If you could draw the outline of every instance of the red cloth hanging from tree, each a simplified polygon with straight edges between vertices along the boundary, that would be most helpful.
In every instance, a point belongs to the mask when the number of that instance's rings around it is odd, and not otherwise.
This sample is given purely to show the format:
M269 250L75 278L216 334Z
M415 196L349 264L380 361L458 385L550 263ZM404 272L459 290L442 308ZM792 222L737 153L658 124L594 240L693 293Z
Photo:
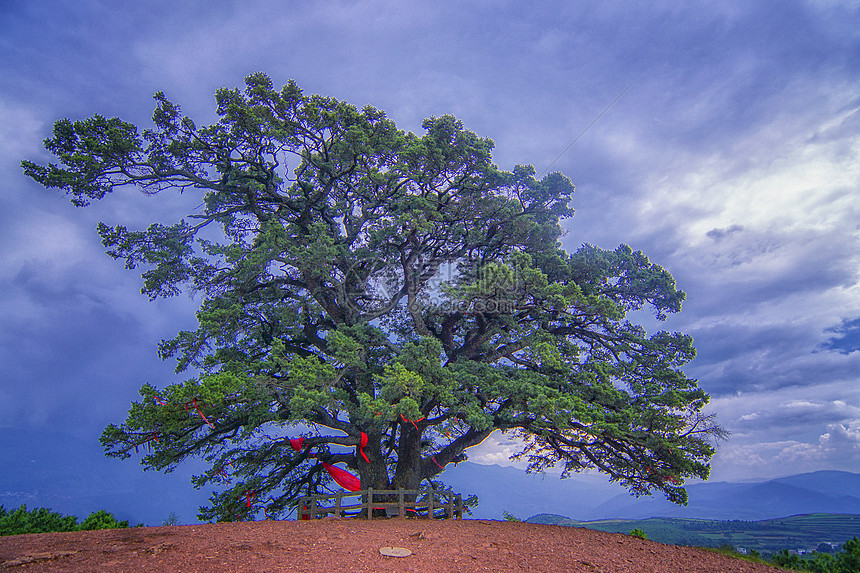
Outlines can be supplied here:
M359 448L360 454L369 465L369 460L367 456L364 451L364 449L368 442L368 438L365 432L361 432L361 436Z
M360 479L346 471L340 468L324 462L322 464L325 469L340 486L350 491L361 491L361 486Z

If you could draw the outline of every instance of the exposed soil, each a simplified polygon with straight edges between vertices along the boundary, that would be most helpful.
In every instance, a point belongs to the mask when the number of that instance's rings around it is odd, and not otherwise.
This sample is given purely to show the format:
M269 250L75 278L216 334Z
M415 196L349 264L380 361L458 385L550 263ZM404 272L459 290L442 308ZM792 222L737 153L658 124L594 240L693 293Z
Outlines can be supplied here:
M508 572L512 571L613 573L774 572L783 570L737 559L701 549L666 545L627 536L570 527L480 520L430 521L411 519L366 520L331 518L313 521L271 521L152 527L67 533L36 534L0 537L0 569L11 571L115 572L174 571L195 573L264 572L288 571L344 573L362 571L413 571L425 573L489 571ZM387 557L380 554L381 547L397 547L411 550L408 557Z

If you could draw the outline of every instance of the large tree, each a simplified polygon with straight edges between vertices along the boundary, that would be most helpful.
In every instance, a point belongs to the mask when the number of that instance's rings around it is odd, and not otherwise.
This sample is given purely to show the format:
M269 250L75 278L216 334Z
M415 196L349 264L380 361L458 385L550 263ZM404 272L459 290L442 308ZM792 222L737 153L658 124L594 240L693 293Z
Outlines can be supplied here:
M247 519L263 508L270 517L288 513L301 495L331 487L330 466L339 462L359 475L361 486L417 488L497 430L517 433L532 471L560 464L566 473L597 468L639 495L661 490L672 501L685 504L684 478L708 476L714 438L723 432L702 409L709 397L680 368L695 356L690 336L667 332L648 333L625 316L649 306L659 320L680 310L684 296L668 272L625 244L610 252L588 244L569 255L560 246L560 219L572 216L570 180L557 172L538 180L531 165L503 172L491 160L492 141L464 129L451 115L425 120L423 136L400 130L377 108L357 108L332 98L305 95L293 81L277 92L268 76L258 72L246 78L246 89L219 89L216 94L218 123L200 128L159 92L152 128L141 132L130 123L97 115L82 121L58 120L45 144L59 164L22 163L26 174L47 187L61 189L77 207L133 186L150 195L171 192L200 195L200 206L172 225L154 223L144 230L100 224L98 230L109 255L142 270L143 292L153 299L189 290L199 296L198 328L160 343L160 356L174 359L192 378L160 388L144 385L124 424L107 426L101 440L108 456L126 458L141 450L145 467L168 471L190 456L201 456L212 465L194 484L218 488L201 516L211 519Z

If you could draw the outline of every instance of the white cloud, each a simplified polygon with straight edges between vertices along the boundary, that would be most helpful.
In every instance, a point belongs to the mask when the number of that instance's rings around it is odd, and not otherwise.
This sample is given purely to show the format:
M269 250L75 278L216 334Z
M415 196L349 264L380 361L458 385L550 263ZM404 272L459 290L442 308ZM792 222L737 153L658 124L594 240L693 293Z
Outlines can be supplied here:
M827 428L828 431L820 436L819 441L823 449L830 450L838 450L843 453L846 450L860 450L860 419L846 424L829 424Z
M651 218L662 213L669 217L690 246L698 246L710 242L707 233L713 229L741 226L745 229L776 232L786 235L807 231L824 232L838 228L855 229L856 215L860 210L860 161L860 135L857 108L850 105L857 97L856 89L845 85L840 89L831 85L821 93L808 93L807 89L787 94L786 98L795 98L785 111L768 124L748 133L740 133L732 148L720 150L707 157L684 156L684 167L675 162L675 176L659 181L649 194L643 217ZM803 98L802 107L796 99Z
M786 388L775 391L745 392L713 399L709 407L718 414L719 421L733 434L727 441L719 444L712 464L714 479L736 479L743 476L770 477L827 468L857 471L860 463L860 391L846 392L846 384L840 380L800 387Z
M819 409L823 407L823 403L816 403L805 400L794 400L783 405L786 408L804 408Z
M87 233L80 225L72 222L66 217L50 213L42 212L36 217L24 217L10 221L5 247L0 253L0 269L4 274L0 278L6 278L17 273L25 262L32 262L42 265L55 265L67 268L89 259L88 253L95 242L92 232Z
M524 461L514 461L509 458L523 450L523 445L521 441L505 435L500 431L495 431L480 444L471 448L466 451L470 461L478 464L487 465L512 466L521 469L525 469L528 464Z
M826 432L820 435L816 441L785 440L777 441L761 441L745 444L730 444L720 449L713 461L713 478L718 479L731 479L740 476L755 476L765 478L814 471L824 468L856 472L860 463L860 420L845 424L829 424Z
M20 159L32 154L41 153L42 149L41 142L43 138L42 133L45 121L32 109L0 99L0 116L3 120L0 124L0 157L15 165Z

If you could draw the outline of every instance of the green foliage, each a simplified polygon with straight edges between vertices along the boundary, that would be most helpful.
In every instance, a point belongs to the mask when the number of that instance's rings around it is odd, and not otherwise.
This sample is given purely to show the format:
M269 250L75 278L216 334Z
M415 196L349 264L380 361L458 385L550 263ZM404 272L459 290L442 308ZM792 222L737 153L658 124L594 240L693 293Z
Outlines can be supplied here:
M80 530L98 530L105 529L128 528L129 524L127 520L119 521L111 514L103 510L99 510L99 511L91 513L81 524L79 527Z
M706 550L711 551L734 558L756 563L765 564L769 564L771 563L762 558L760 554L754 550L746 554L740 552L730 545L724 544L718 548L710 547L705 547Z
M37 508L28 512L26 505L22 505L18 509L9 511L0 505L0 535L14 535L32 533L63 532L120 528L127 528L129 525L127 521L117 521L113 515L103 510L92 513L79 525L76 517L63 515L45 508Z
M175 512L171 511L166 519L162 523L162 525L167 526L174 526L180 524L180 520L178 516Z
M28 533L59 532L74 531L78 530L77 518L73 516L64 516L45 508L37 508L28 512L25 504L14 510L8 511L0 505L0 535L14 535Z
M292 81L278 91L264 73L247 76L244 88L216 91L218 123L199 127L161 93L157 93L152 128L143 130L114 117L58 121L45 145L58 162L43 166L24 160L24 172L47 187L59 189L79 207L134 186L149 195L176 192L197 196L200 207L183 218L137 230L100 223L98 231L109 255L142 272L142 292L153 299L191 290L201 296L197 328L160 343L160 355L197 374L182 383L143 386L124 423L107 427L100 438L107 455L123 459L138 454L145 467L169 472L189 456L203 457L211 467L193 480L196 487L216 487L203 519L251 519L262 510L271 518L291 512L301 495L322 492L333 484L319 462L341 463L358 473L364 486L418 488L498 429L524 439L522 456L533 472L560 465L564 474L597 468L638 496L660 492L675 503L686 503L685 478L707 478L715 439L725 434L702 410L709 398L681 369L696 355L690 337L676 331L651 333L628 319L631 312L648 308L659 321L680 310L685 296L667 271L627 245L609 251L587 244L571 254L560 248L561 219L571 216L572 183L558 172L537 180L532 165L502 171L492 161L493 141L470 132L452 115L428 118L420 135L400 130L379 110L305 93ZM303 446L294 450L288 438L302 436Z
M781 567L797 570L803 570L806 563L806 560L795 554L791 554L788 549L784 549L772 556L771 561L772 563Z
M612 519L589 521L576 521L561 516L543 514L527 520L536 523L547 523L586 528L616 533L626 533L633 529L639 529L647 534L648 539L667 544L717 548L727 544L745 549L751 553L771 554L787 547L793 550L815 547L823 540L838 539L856 532L858 516L849 514L810 514L758 521L734 520L730 521L680 518L652 518L636 520Z
M506 521L511 522L521 522L522 520L516 517L512 514L506 511L503 512L503 517Z
M837 553L824 553L814 552L806 557L792 554L787 550L783 550L773 556L771 560L776 565L800 571L810 571L816 573L855 573L860 570L860 540L856 536L848 540Z
M628 535L639 538L645 540L647 540L647 536L645 532L641 529L635 528L628 533Z

